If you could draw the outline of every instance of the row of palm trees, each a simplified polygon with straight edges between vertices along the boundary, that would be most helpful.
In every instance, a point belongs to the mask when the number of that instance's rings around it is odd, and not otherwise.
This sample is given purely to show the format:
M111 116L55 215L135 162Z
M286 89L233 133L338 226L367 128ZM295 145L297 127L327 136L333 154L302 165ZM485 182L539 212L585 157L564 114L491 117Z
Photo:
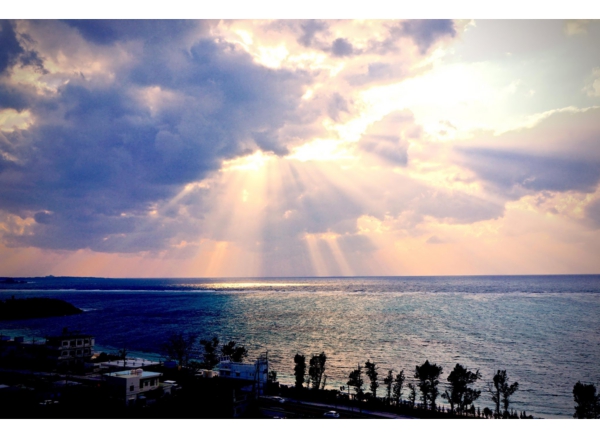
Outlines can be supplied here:
M417 390L420 394L420 408L435 411L446 411L446 408L437 405L438 396L447 401L450 406L447 411L454 415L465 415L482 416L481 410L475 408L474 402L481 397L481 391L472 386L483 377L479 370L473 371L457 363L447 378L448 385L444 392L440 394L439 385L443 367L427 361L415 367L414 382L407 382L404 370L397 373L390 369L382 380L385 390L385 397L377 398L377 392L380 387L379 367L369 359L363 366L359 364L348 375L347 387L341 386L340 391L354 389L354 399L361 401L382 401L387 405L417 407ZM495 411L484 407L483 416L489 418L529 418L524 411L520 415L510 409L510 398L519 388L518 382L510 383L506 370L498 370L488 384L487 389L495 406ZM306 357L296 353L294 370L296 388L302 388L305 382L314 389L323 389L322 378L325 368L326 354L323 352L311 358L308 379L306 377ZM405 386L409 390L407 401L402 399ZM369 392L365 392L365 384L368 384Z
M379 400L376 393L380 386L378 366L369 360L363 366L359 365L349 373L347 384L339 389L343 392L354 388L354 398L360 401L382 401L388 405L417 407L417 389L420 393L421 408L434 411L446 411L455 415L469 415L488 418L533 418L524 412L518 413L510 409L510 399L519 388L518 382L510 383L506 370L497 370L492 379L485 388L494 404L494 411L486 407L482 411L473 404L481 397L481 391L473 387L482 377L480 370L473 371L457 363L446 379L449 384L442 394L438 388L443 368L427 360L422 364L416 366L413 376L415 380L407 383L404 369L397 373L390 369L382 380L386 396ZM242 362L249 350L233 341L220 345L217 337L207 340L201 340L200 344L204 351L202 364L189 359L197 338L194 334L174 333L163 346L169 357L176 358L181 365L215 367L221 355L229 356L234 361ZM295 388L302 388L305 383L313 389L324 389L327 382L326 367L327 355L323 351L319 354L313 354L307 365L305 355L295 354L294 364ZM577 382L572 390L576 404L574 418L600 418L600 395L596 395L596 386ZM436 405L439 396L449 404L449 409ZM119 352L120 359L124 360L128 350L124 349ZM364 391L365 381L364 376L368 379L369 392ZM403 401L403 390L408 387L408 397Z

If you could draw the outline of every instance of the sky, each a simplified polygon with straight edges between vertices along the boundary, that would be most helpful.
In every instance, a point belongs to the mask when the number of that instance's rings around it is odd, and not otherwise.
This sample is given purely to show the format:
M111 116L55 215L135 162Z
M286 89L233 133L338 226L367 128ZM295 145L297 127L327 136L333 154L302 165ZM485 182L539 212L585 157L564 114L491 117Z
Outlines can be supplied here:
M405 20L294 19L278 20L15 20L0 20L0 276L207 277L409 275L499 275L600 273L600 50L600 20L409 19Z

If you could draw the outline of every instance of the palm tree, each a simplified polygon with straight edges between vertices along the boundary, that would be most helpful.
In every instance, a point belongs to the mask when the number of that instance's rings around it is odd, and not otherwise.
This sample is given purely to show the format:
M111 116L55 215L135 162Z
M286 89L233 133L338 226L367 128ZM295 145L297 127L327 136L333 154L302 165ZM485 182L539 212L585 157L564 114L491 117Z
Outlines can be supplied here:
M356 396L360 401L362 398L363 391L362 387L364 383L362 376L362 367L359 365L357 365L357 368L350 373L348 382L347 383L348 386L353 386L355 389Z
M378 375L376 364L369 361L368 360L365 364L366 373L369 378L370 382L370 389L372 393L374 399L376 400L376 396L377 388L379 387L379 383L377 379Z
M305 355L296 354L294 358L295 365L294 369L295 381L295 385L296 389L302 389L305 380L306 368Z

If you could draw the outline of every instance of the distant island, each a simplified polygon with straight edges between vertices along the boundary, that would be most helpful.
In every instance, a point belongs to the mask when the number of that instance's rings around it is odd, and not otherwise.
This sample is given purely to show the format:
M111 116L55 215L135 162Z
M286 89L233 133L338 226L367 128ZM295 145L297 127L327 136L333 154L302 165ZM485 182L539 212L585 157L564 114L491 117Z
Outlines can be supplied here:
M34 298L16 299L13 297L4 301L0 300L0 320L12 320L38 318L73 315L83 313L83 311L69 303L62 300L50 298Z

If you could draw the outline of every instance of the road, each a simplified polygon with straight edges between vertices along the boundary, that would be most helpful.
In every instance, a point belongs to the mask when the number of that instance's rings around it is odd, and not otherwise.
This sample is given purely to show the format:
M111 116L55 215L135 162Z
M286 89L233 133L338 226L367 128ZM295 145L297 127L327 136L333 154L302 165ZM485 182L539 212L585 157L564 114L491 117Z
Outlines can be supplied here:
M377 412L363 409L361 413L357 408L352 409L351 407L330 405L321 403L305 402L290 399L286 399L285 403L281 403L267 400L261 400L259 405L261 413L268 418L288 418L292 419L307 418L320 419L327 418L322 415L329 411L334 410L339 413L341 419L413 419L414 417L403 416L387 412Z

